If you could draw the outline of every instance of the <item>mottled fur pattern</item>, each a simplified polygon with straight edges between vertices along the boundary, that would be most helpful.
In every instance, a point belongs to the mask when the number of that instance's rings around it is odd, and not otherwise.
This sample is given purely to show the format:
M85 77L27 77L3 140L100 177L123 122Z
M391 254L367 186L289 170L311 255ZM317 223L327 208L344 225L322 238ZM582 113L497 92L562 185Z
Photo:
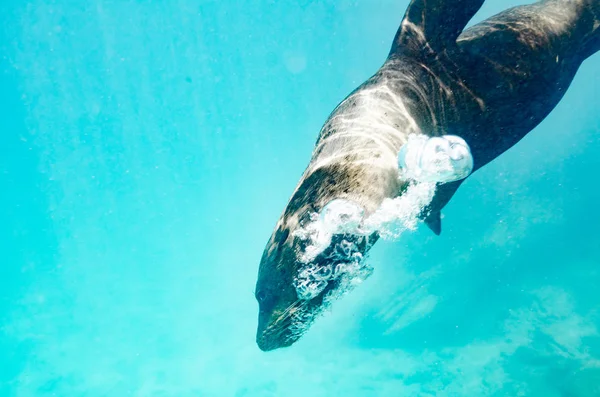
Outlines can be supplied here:
M398 180L397 154L411 132L433 136L444 134L460 135L471 147L476 171L513 146L546 117L563 97L582 61L600 49L600 0L548 0L507 10L463 31L465 26L482 5L484 0L413 0L397 33L387 60L377 73L348 96L332 113L322 128L309 164L266 246L261 262L256 289L256 296L260 306L257 342L261 349L270 350L290 345L301 335L290 331L292 318L313 318L333 286L310 301L300 301L292 284L299 268L298 256L305 246L294 234L313 212L317 212L333 199L340 198L351 200L365 208L367 214L374 212L385 198L392 198L401 193L404 182ZM432 203L424 212L437 217L462 182L440 185Z

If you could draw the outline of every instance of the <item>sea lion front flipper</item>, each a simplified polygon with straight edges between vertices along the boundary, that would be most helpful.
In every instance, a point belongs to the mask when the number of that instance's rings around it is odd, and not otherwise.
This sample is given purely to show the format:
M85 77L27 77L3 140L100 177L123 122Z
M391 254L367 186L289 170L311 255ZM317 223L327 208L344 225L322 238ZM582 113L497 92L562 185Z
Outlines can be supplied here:
M485 0L412 0L396 35L389 55L392 56L402 51L421 52L426 47L437 50L456 45L456 40L473 16L478 12Z
M424 220L424 222L433 233L438 236L441 234L441 213L440 211L430 212L429 214Z
M421 220L437 235L441 235L441 209L445 207L446 205L454 195L459 187L464 181L464 179L458 181L437 185L436 192L429 206L425 208L420 217Z

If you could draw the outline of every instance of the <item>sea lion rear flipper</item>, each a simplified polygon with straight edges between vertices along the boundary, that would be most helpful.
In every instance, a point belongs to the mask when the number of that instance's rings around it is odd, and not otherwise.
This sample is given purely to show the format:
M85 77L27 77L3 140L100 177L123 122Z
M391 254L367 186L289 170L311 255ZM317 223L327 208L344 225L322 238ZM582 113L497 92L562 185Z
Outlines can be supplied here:
M390 52L390 56L403 51L416 51L421 52L425 46L435 50L455 45L456 40L473 16L478 12L485 0L412 0L396 35Z

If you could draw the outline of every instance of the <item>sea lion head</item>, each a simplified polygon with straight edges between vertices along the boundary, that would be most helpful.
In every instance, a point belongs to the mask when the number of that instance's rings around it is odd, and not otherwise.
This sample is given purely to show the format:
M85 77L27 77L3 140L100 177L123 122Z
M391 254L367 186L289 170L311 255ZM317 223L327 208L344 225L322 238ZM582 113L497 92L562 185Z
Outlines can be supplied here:
M337 199L350 200L368 212L374 210L384 198L397 189L397 175L395 171L374 173L374 168L352 168L346 164L326 166L305 174L288 204L265 248L260 264L255 293L259 306L259 315L256 342L261 350L268 351L289 346L298 340L332 299L349 290L350 285L369 275L370 270L362 261L377 237L376 233L369 235L355 235L344 233L337 233L327 237L325 244L307 259L311 239L306 237L306 231L315 220L315 214L319 214L327 204Z

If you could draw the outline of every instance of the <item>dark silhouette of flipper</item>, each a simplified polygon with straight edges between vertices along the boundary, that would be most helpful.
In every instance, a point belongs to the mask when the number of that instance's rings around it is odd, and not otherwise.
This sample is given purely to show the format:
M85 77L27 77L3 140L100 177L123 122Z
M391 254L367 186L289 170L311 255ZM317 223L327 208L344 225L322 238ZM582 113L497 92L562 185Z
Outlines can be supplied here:
M406 12L400 27L394 39L390 54L392 56L401 52L422 52L425 46L437 51L455 45L457 39L468 23L481 7L485 0L412 0Z

